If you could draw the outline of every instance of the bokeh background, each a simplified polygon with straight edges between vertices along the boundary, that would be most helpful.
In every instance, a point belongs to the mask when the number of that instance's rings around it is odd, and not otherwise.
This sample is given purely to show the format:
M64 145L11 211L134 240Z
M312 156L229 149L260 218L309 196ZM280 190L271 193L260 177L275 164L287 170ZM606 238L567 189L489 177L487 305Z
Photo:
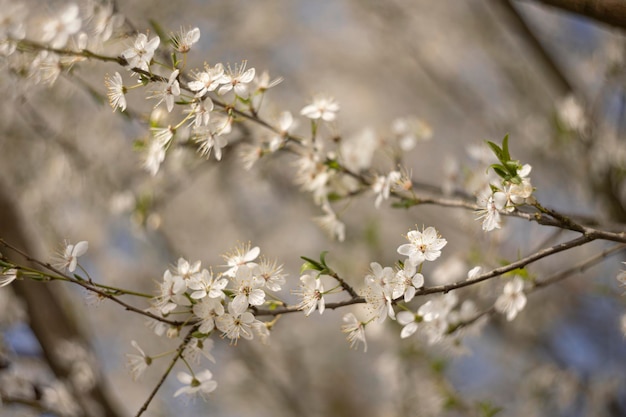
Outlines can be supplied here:
M247 65L285 79L267 95L262 115L270 119L285 109L296 115L317 91L331 94L341 105L337 126L343 138L356 137L368 129L388 137L394 119L416 116L431 127L434 135L404 156L416 182L467 191L486 166L477 149L510 133L513 157L533 166L532 177L538 201L564 212L588 216L618 229L626 221L624 49L623 31L529 1L372 1L368 0L164 1L118 2L117 10L127 18L126 26L103 49L112 56L121 53L133 40L122 31L155 32L154 22L168 32L198 26L202 37L188 58L187 68L249 60ZM346 241L332 242L311 219L323 213L291 180L294 160L287 155L260 161L248 172L238 157L237 145L268 135L254 126L234 130L222 161L204 160L188 148L175 149L155 178L144 171L132 143L149 135L145 123L123 117L96 97L105 93L104 76L122 70L114 63L79 62L47 88L11 70L17 64L6 60L0 83L4 103L0 112L0 177L4 223L0 235L27 238L30 251L47 260L68 240L88 240L90 246L82 264L98 282L152 293L164 271L181 256L219 268L222 254L248 240L285 265L288 290L297 287L302 254L314 258L327 249L329 263L358 288L372 261L392 266L404 234L416 225L435 226L449 242L438 262L423 272L429 285L458 281L476 264L493 267L570 236L522 220L508 219L503 230L485 236L473 213L456 209L418 206L405 211L386 204L376 211L373 195L360 196L342 207L347 228ZM418 337L401 341L396 322L368 330L369 352L351 351L340 330L342 314L358 309L284 317L275 325L269 346L242 341L236 347L217 339L214 350L217 364L208 364L220 386L208 402L187 403L171 396L180 384L171 375L149 408L148 415L275 416L481 416L500 406L506 416L626 416L626 345L620 324L625 302L616 279L623 254L530 297L527 307L511 324L496 316L458 341L432 346ZM133 382L124 361L134 339L151 355L174 348L177 342L157 337L139 318L108 302L93 302L81 290L51 283L54 300L70 317L98 360L110 400L121 415L135 415L168 363L157 360L140 382ZM32 326L54 327L55 315L37 319L34 311L21 314L12 287L0 291L3 353L10 368L45 381L52 377ZM545 277L607 247L596 244L546 259L529 268L538 277ZM498 280L460 293L488 308L503 288ZM28 18L35 28L68 2L26 2L31 9ZM129 108L148 116L154 103L130 91ZM5 404L0 415L30 415L27 408ZM384 171L394 167L383 155L375 164ZM41 312L52 298L33 301ZM299 133L306 133L307 121L300 120Z

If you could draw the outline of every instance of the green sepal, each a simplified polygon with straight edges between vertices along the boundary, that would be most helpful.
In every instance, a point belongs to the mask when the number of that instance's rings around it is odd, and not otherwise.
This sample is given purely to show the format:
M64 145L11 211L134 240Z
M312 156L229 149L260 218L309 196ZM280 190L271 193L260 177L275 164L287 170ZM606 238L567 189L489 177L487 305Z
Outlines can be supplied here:
M326 197L327 197L328 201L331 202L339 201L343 199L343 196L335 192L330 192L332 193L328 193Z
M396 208L402 208L407 209L416 205L420 204L420 201L417 199L404 199L400 201L392 203L391 207Z
M199 339L204 339L208 337L210 335L207 333L203 333L199 331L196 331L192 333L192 337Z
M328 168L338 171L341 170L341 166L340 165L336 160L332 159L326 159L324 163Z

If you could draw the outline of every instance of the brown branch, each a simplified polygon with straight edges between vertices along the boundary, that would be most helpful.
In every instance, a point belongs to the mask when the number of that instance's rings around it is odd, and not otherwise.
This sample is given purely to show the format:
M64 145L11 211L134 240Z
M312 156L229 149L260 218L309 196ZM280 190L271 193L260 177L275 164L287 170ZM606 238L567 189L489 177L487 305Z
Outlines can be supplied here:
M199 328L196 326L191 328L178 348L168 367L151 393L138 412L137 411L136 417L140 417L147 409L149 405L171 371L178 360L182 355L184 350L191 340L192 338L192 334Z
M623 0L532 0L532 1L577 14L619 28L626 29L626 2ZM528 0L523 1L530 2Z
M474 278L450 284L424 288L417 291L415 296L437 293L446 293L452 290L469 286L520 268L522 268L531 263L541 259L572 248L583 245L596 239L591 236L584 235L579 237L536 252L528 256L517 261L501 267L496 268L486 273L481 274Z
M127 310L173 326L180 326L184 324L183 322L174 321L159 317L147 311L142 310L127 303L110 294L109 292L102 290L88 281L83 281L75 278L64 273L50 264L50 263L43 262L31 256L25 252L8 243L1 238L0 239L0 245L12 250L24 257L28 261L33 263L53 272L66 280L82 287L89 291L93 292L104 298L109 299L125 308ZM40 272L45 276L46 276L46 273Z

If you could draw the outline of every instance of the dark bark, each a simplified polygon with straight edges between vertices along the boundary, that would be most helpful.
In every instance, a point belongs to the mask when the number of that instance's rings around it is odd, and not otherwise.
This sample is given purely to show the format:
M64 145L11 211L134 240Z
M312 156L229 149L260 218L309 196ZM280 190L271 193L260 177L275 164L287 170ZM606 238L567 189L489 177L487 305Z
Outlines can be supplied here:
M622 0L531 0L525 0L523 1L545 4L563 10L587 17L618 28L626 29L626 1Z

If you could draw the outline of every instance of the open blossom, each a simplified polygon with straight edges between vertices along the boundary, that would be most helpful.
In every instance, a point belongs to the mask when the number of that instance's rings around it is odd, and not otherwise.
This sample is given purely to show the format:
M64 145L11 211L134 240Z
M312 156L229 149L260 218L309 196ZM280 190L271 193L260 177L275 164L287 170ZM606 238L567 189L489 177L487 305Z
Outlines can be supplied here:
M130 369L133 380L138 380L152 362L152 358L146 355L144 351L140 347L137 342L133 340L131 344L140 354L126 353L127 361L127 365Z
M192 362L198 364L200 361L201 357L203 357L214 363L216 362L215 358L211 352L214 346L214 341L209 338L199 338L193 337L185 348L183 356L188 362Z
M182 27L178 33L173 35L171 39L174 47L177 51L182 53L186 53L190 50L192 45L199 41L200 35L200 31L197 27L187 31Z
M393 284L393 291L392 296L394 300L404 295L404 302L410 302L414 297L417 289L422 287L424 284L424 278L422 274L416 272L416 266L409 261L406 261L403 269L397 271Z
M441 238L437 231L434 227L428 227L421 232L414 230L409 231L406 237L410 243L401 245L397 250L398 253L409 257L409 261L415 265L419 265L426 261L433 261L441 255L441 250L447 243L447 239Z
M325 121L332 121L336 119L336 114L339 110L339 104L334 99L334 98L323 95L318 95L313 98L313 102L302 109L300 114L313 120L321 119Z
M507 321L512 321L516 316L526 305L526 297L523 290L524 284L523 280L516 276L514 279L506 283L504 287L503 292L497 299L494 306L497 311L503 314L506 314Z
M114 112L119 107L122 112L126 109L127 104L125 96L126 90L121 75L117 72L111 77L107 75L105 78L105 85L107 88L107 94L110 104Z
M365 324L357 319L353 313L348 313L343 316L343 322L346 323L341 326L342 332L347 334L347 339L350 344L350 348L356 348L359 343L362 343L364 348L364 352L367 352L367 343L365 335Z
M403 326L402 330L400 335L402 339L407 338L414 334L418 328L418 322L421 321L420 316L410 311L400 311L397 315L397 320L399 324Z
M226 278L214 277L212 273L205 269L203 269L199 275L195 279L191 280L187 283L187 287L193 291L190 296L194 299L202 299L206 297L222 299L226 296L223 291L229 282Z
M301 302L297 305L297 309L305 311L306 316L310 315L317 308L321 315L325 309L325 301L323 297L324 290L321 278L306 274L300 277L301 284L299 290L294 291L294 294L300 297Z
M229 269L223 274L230 277L235 277L238 268L243 265L253 266L257 264L250 264L260 255L260 248L256 246L252 248L249 242L246 244L241 244L236 247L233 252L223 255Z
M193 133L193 140L199 144L198 152L202 155L208 158L213 150L216 160L221 160L222 154L222 149L228 145L228 140L223 136L231 132L232 128L232 118L227 116L217 114L210 119L208 125L204 126L204 125L194 128Z
M201 261L197 261L192 264L188 261L182 257L178 259L176 267L172 270L172 274L176 277L180 277L187 286L191 282L200 280L202 272L200 271L201 267Z
M390 318L395 320L395 312L393 308L393 298L392 294L393 288L389 285L381 285L375 282L372 282L366 287L364 295L367 304L373 311L375 320L379 323L381 323L389 316Z
M251 312L247 311L240 313L235 312L231 302L228 306L228 312L218 317L215 321L216 327L223 332L223 337L231 338L231 343L236 344L239 338L243 337L244 339L251 340L254 335L252 331L256 320L254 316Z
M87 252L88 246L88 241L80 241L75 245L71 244L67 244L62 255L62 258L59 264L60 267L70 272L74 272L77 266L78 257L82 255Z
M265 287L272 291L280 291L283 284L285 284L285 279L286 275L283 271L283 265L278 265L275 260L270 260L263 257L256 267L256 273L265 285Z
M148 41L148 38L145 34L139 33L132 47L122 52L121 56L127 61L130 68L138 68L149 72L149 65L154 55L154 54L160 43L160 39L157 35Z
M185 385L177 390L174 394L174 397L184 394L192 396L197 395L205 398L217 388L217 382L212 379L212 374L209 370L205 370L193 376L184 372L180 372L176 375L178 380Z
M376 262L372 262L370 265L370 271L371 273L365 276L365 281L366 285L376 284L382 287L388 285L392 283L394 278L394 273L392 268L388 267L383 268L380 264Z
M207 334L211 332L215 327L216 323L216 319L225 313L224 307L220 298L203 297L199 303L196 303L193 307L193 312L201 321L200 326L198 330L202 333Z
M193 126L197 128L201 126L209 126L211 112L214 108L214 104L208 96L203 99L199 98L195 101L191 103L190 108L185 110L186 113L190 113L193 120Z
M387 200L390 195L392 185L399 181L401 177L401 173L398 171L392 171L386 176L377 176L377 177L372 186L372 190L378 195L375 201L375 207L379 208L383 200Z
M17 278L18 271L14 268L10 268L2 273L0 276L0 287L7 286Z
M82 23L79 14L79 7L75 4L70 4L59 16L52 18L43 24L43 42L49 42L52 48L61 48L65 47L68 41L69 37L77 33L80 29Z
M222 81L223 85L219 89L217 94L222 95L234 89L235 94L240 97L246 97L248 90L248 84L254 80L255 74L255 68L246 69L247 61L243 61L240 65L235 65L233 69L229 66L227 71L224 74Z
M499 212L505 208L507 201L507 197L505 193L501 192L496 192L492 194L481 194L478 198L478 204L480 208L477 212L478 216L477 219L483 219L482 228L485 231L491 231L495 229L499 229L501 226L501 220Z
M173 71L168 80L167 83L163 82L159 84L161 84L161 89L153 91L153 95L152 95L147 98L158 98L159 100L155 106L156 107L160 105L164 101L165 101L168 112L172 111L176 97L180 96L180 87L177 78L179 74L179 69Z
M160 284L160 294L157 298L155 307L163 314L168 314L172 311L179 305L188 305L188 300L183 295L187 289L185 281L181 276L172 274L168 269L164 273L163 280Z
M208 92L213 91L221 84L227 81L224 75L224 69L223 64L219 63L212 67L205 63L205 71L193 73L192 76L194 80L188 83L189 88L196 93L196 97L202 97Z
M241 265L237 270L234 281L235 281L233 293L235 296L230 305L235 313L240 314L246 311L249 305L257 306L262 305L265 301L265 292L259 287L262 287L264 283L262 279L258 278L253 272L252 268L246 265Z

